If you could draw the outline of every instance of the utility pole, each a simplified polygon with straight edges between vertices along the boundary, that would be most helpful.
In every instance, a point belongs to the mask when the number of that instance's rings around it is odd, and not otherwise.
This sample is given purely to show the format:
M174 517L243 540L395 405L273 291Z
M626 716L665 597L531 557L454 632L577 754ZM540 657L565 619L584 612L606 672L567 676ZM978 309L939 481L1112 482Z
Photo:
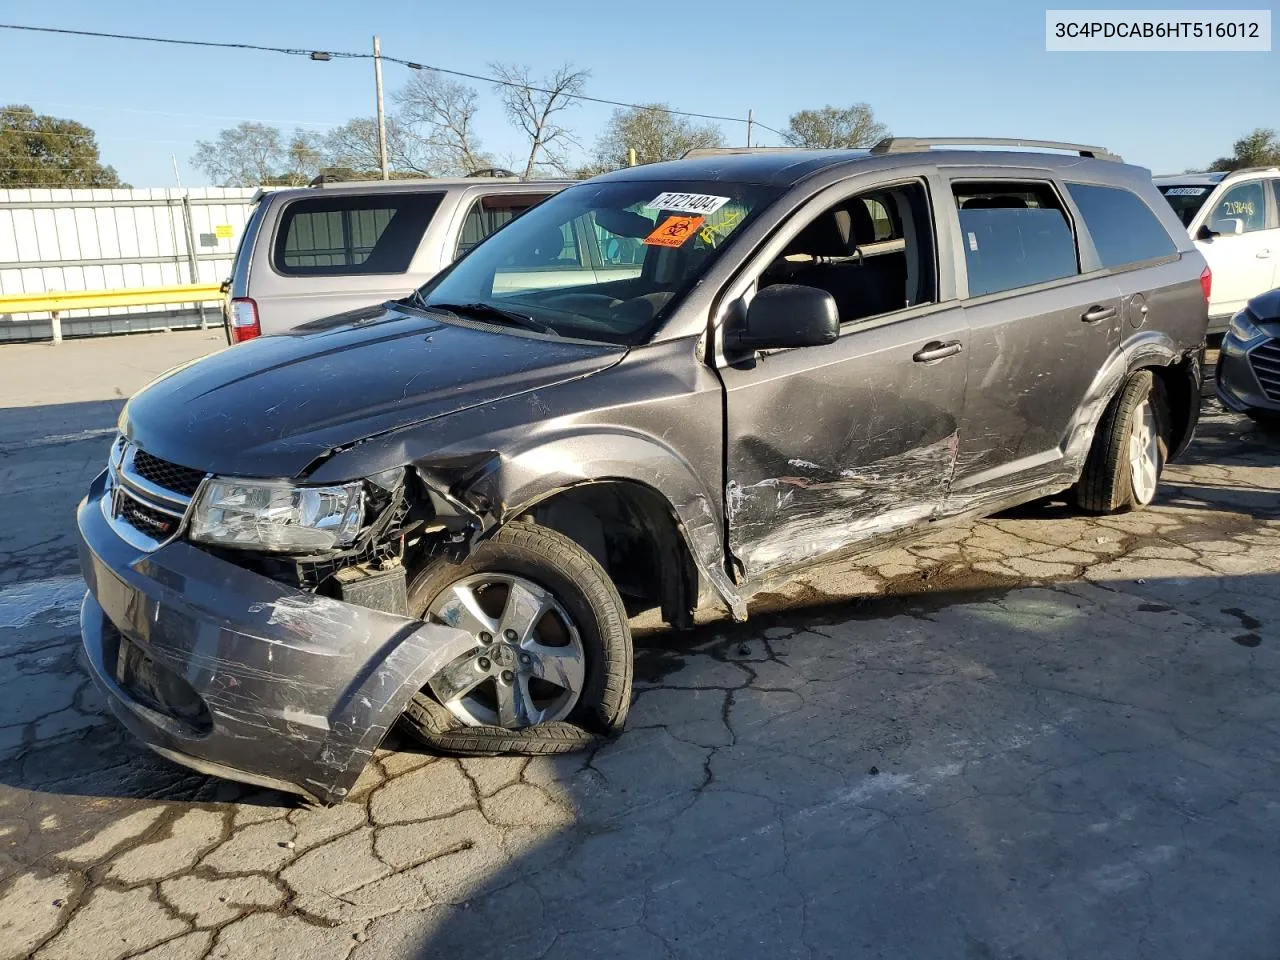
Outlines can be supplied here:
M379 37L375 35L373 39L373 55L375 71L379 157L382 180L389 180L389 174L386 139L386 130L382 74L382 66Z
M178 165L176 159L176 155L171 153L171 158L176 184L179 189L182 187Z
M746 145L749 149L752 144L753 111L749 108L747 120L747 128Z

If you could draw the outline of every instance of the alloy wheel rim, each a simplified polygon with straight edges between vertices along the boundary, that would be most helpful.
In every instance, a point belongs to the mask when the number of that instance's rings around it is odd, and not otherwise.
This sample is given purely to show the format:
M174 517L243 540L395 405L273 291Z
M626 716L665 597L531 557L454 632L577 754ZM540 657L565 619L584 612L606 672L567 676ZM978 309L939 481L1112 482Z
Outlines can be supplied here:
M428 680L428 685L453 716L468 726L488 725L515 729L564 719L579 701L585 677L585 657L579 631L572 618L551 592L527 578L499 573L479 573L457 580L438 596L427 611L428 619L469 632L474 643Z
M1150 402L1146 399L1135 413L1134 424L1129 437L1129 459L1132 491L1136 501L1144 506L1153 500L1157 488L1159 469L1159 435L1156 427L1154 411Z

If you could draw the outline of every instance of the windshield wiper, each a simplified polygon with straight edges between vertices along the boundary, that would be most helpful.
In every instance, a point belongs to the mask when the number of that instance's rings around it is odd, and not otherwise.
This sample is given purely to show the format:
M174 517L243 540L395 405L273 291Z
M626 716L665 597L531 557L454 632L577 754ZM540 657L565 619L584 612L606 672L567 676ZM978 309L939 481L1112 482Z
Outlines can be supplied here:
M427 309L438 309L461 315L467 315L545 334L556 334L553 329L527 315L484 302L473 302L464 304L430 303L423 301L421 305Z
M415 288L410 294L397 300L391 301L394 303L400 303L421 309L426 309L428 305L425 298L420 289Z

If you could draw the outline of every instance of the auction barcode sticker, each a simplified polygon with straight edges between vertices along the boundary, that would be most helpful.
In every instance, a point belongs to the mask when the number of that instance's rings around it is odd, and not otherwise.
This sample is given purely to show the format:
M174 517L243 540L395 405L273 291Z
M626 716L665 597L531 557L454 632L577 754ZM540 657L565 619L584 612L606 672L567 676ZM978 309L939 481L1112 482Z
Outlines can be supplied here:
M707 215L712 214L729 201L730 197L674 192L664 192L645 205L658 210Z
M1046 10L1046 50L1075 52L1098 51L1127 51L1174 52L1210 51L1271 52L1271 10L1095 10Z

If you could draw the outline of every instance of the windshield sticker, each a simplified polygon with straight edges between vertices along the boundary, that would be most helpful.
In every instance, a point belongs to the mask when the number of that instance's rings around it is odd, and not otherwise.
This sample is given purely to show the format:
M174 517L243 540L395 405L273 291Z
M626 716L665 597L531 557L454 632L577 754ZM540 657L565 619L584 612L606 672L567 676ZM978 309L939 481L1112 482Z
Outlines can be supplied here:
M697 230L703 223L705 217L699 216L674 216L667 218L651 233L643 241L645 245L673 248L679 247L696 234Z
M658 210L707 215L713 213L730 200L730 197L673 192L664 192L644 206Z
M1165 196L1198 196L1207 192L1209 188L1205 187L1176 187L1165 190Z

